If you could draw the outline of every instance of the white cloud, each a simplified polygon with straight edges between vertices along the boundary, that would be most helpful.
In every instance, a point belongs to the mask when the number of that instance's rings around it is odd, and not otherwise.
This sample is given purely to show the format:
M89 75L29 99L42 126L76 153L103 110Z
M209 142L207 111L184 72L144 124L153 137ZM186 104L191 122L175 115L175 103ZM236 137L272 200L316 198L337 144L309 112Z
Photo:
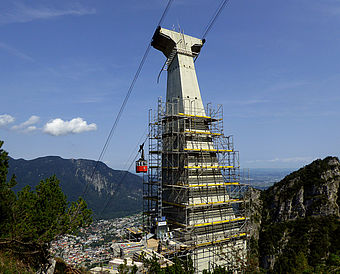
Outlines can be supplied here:
M60 136L64 135L80 133L88 131L93 131L97 129L97 125L93 123L89 124L81 118L78 117L73 119L69 121L63 121L62 119L58 118L54 119L44 125L43 132L55 136Z
M23 130L26 134L27 133L35 131L38 129L36 126L28 126L27 128Z
M15 118L8 114L2 114L4 115L0 115L0 127L5 126L13 122L14 122Z
M39 122L40 118L38 116L34 115L32 115L28 120L18 125L15 125L11 128L14 130L19 130L32 131L38 128L31 126Z
M62 16L73 15L79 16L92 14L96 13L96 9L90 9L78 6L66 9L59 9L48 7L29 7L22 4L15 3L12 7L8 9L1 13L0 18L0 24L19 23L29 22L34 20L41 19L49 19Z

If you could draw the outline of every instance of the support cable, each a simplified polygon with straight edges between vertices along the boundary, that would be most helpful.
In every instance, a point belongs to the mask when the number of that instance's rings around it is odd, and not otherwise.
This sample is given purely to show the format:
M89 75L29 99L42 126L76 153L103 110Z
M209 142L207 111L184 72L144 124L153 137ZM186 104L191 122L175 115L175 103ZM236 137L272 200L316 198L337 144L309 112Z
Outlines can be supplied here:
M202 36L201 40L203 40L205 39L212 28L222 11L225 7L230 1L231 0L222 0L221 4L219 6L214 13L204 30ZM195 57L194 62L195 62L199 56L199 54Z
M82 196L85 196L88 190L89 184L93 179L95 172L97 169L99 162L103 159L104 155L106 152L109 144L115 131L120 119L122 115L129 98L137 80L145 62L150 50L151 46L151 42L149 42L142 59L135 74L133 79L129 88L122 104L111 129L97 161L91 175L90 180L87 184L83 192ZM161 25L164 20L167 13L173 1L174 0L169 0L167 5L158 23L158 26Z
M202 35L202 40L205 39L208 34L213 26L218 17L219 16L226 5L227 4L231 1L229 0L223 0L220 5L217 9L212 17L209 22L204 31Z
M137 80L143 66L150 50L151 46L151 44L149 43L138 68L136 73L130 86L123 102L117 115L113 125L110 131L103 148L98 159L94 168L91 175L90 180L87 184L84 191L82 196L86 195L89 186L89 182L92 182L95 172L97 169L99 163L103 158L103 157L107 150L109 144L111 140L123 112L130 96L133 88Z
M118 192L118 190L125 179L132 166L135 162L138 155L138 152L135 157L134 155L138 148L141 143L142 140L144 140L143 144L144 144L149 136L145 134L147 133L147 131L147 127L143 134L138 141L137 145L135 147L131 153L123 168L125 171L115 188L113 195L106 200L103 208L98 216L99 217L103 214L106 208L110 202L110 199L112 199L114 195ZM127 166L129 162L131 165ZM131 160L132 158L132 160L131 164L130 162ZM96 220L95 216L94 219ZM134 157L133 160L132 157L133 157Z
M146 135L148 130L147 126L146 128L141 136L133 150L132 150L130 155L127 161L126 161L122 170L126 170L128 168L128 164L129 164L132 158L133 156L134 158L135 151L138 151L138 149L143 140L144 140L143 145L145 142L145 138L144 138L145 136L148 137L148 135Z
M138 152L130 164L128 168L125 172L124 174L116 186L113 194L107 199L103 208L98 216L98 217L102 215L103 214L105 210L108 206L111 200L115 195L118 191L120 187L124 181L127 175L128 175L131 168L134 165L139 154ZM147 135L144 140L143 144L146 142L149 136L150 135ZM144 133L142 137L143 138L145 133ZM140 143L141 142L137 143L140 144Z
M87 193L89 186L90 183L92 183L94 176L99 164L102 160L114 133L130 96L133 89L141 71L148 55L151 47L151 42L149 42L141 61L136 72L129 88L122 104L111 129L103 147L99 157L95 165L91 174L90 180L87 183L85 187L81 196L84 197ZM174 0L169 0L162 14L157 26L161 25L164 20L173 1ZM79 203L75 213L72 217L72 221L75 219L79 212L80 207Z

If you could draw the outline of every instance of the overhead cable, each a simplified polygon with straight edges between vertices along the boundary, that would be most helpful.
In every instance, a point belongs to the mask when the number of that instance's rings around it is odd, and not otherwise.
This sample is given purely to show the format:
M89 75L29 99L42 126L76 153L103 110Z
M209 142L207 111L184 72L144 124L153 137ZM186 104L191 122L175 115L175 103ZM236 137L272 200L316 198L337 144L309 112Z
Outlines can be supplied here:
M127 170L125 170L125 172L123 176L121 178L118 183L115 187L114 193L107 199L105 203L103 208L98 216L99 218L103 214L105 210L108 206L112 198L117 194L120 187L124 181L126 177L129 173L129 170L130 172L132 166L134 165L139 154L139 152L138 152L130 164ZM148 138L149 136L147 135L142 144L144 144ZM145 133L144 133L142 137L143 138ZM137 143L140 144L140 142Z
M93 178L96 171L98 167L99 162L102 161L103 157L107 150L109 144L115 131L120 119L122 115L129 98L137 80L145 62L150 50L151 46L151 42L149 42L144 54L132 81L122 104L116 117L108 136L93 170L90 179L87 183L83 192L82 196L85 196L88 190L89 184L89 183L93 181ZM161 25L163 22L173 1L174 0L169 0L166 7L165 8L159 21L157 26Z
M103 214L107 206L109 205L110 201L118 191L121 185L125 179L132 166L135 162L138 155L138 152L135 157L134 155L135 153L142 140L144 140L143 144L145 143L148 137L147 132L147 127L146 129L143 133L143 134L138 141L137 145L135 147L131 153L127 161L124 166L123 170L125 170L124 174L123 174L115 187L115 189L113 195L109 196L105 202L104 206L100 212L98 216L99 217ZM127 164L130 163L130 164L127 168ZM132 159L132 156L133 157L135 158ZM94 219L96 219L95 216Z
M201 37L202 37L201 40L205 40L205 39L212 28L219 15L220 15L222 11L225 7L230 1L231 0L222 0L222 1L218 7L215 11L213 15L205 28ZM195 57L194 61L195 63L199 55L199 54Z
M122 104L113 124L108 136L103 147L99 157L92 171L90 179L86 184L86 185L81 196L84 198L89 188L90 183L94 182L93 181L94 176L99 164L102 160L114 133L122 114L124 110L131 93L136 82L142 69L147 57L151 47L151 42L149 42L147 47L136 72L127 92L127 93ZM174 0L169 0L162 14L157 26L160 26L163 22L173 1ZM78 204L77 208L71 219L71 223L76 218L79 212L80 206L80 204Z
M220 5L216 10L206 27L202 35L202 40L205 39L208 34L213 26L218 17L219 16L226 5L227 4L231 1L229 0L223 0Z

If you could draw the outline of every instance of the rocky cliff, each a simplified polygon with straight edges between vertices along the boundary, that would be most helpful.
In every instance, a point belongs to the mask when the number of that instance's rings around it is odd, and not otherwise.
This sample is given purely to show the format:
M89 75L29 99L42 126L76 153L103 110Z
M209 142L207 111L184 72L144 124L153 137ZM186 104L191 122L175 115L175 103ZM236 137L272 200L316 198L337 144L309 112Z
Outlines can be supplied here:
M317 272L325 272L340 271L340 223L339 218L340 192L339 188L340 182L340 163L337 157L328 157L322 160L317 160L287 176L282 180L260 194L256 190L252 200L253 205L251 222L253 230L252 235L252 243L253 253L257 254L260 267L272 273L300 273L304 271Z
M110 218L127 215L142 211L142 180L140 177L128 172L119 170L113 170L103 163L99 162L92 180L93 170L96 164L96 161L81 159L65 159L55 156L39 157L33 160L15 159L9 158L9 172L8 177L15 173L18 183L14 190L19 191L23 186L28 185L35 187L40 181L55 174L60 181L61 186L69 201L77 200L79 196L83 196L89 207L93 210L96 217ZM108 200L110 201L104 212L103 209ZM88 189L84 195L86 185Z
M325 216L334 215L339 216L338 193L340 181L340 164L338 159L334 157L328 157L323 160L317 160L301 169L288 175L281 181L265 191L263 196L264 200L264 205L266 209L264 218L270 222L281 222L309 216Z

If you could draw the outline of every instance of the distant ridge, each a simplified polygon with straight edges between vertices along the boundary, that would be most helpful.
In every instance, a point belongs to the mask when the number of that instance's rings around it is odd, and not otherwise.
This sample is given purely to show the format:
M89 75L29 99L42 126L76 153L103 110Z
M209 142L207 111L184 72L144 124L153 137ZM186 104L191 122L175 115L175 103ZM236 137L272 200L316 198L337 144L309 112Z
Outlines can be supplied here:
M36 158L32 160L16 159L9 157L9 175L16 174L18 184L13 188L16 192L22 189L26 185L30 185L33 189L40 181L55 174L60 181L61 186L69 201L75 201L83 192L87 183L89 183L89 188L86 195L83 198L87 201L88 207L93 210L96 217L105 218L111 218L129 215L138 212L142 211L142 179L138 176L129 172L125 177L117 191L117 186L125 175L126 171L110 169L106 164L99 162L96 174L91 182L91 175L96 161L84 159L64 159L58 156L48 156ZM111 197L111 202L101 216L99 216L103 208L106 201ZM118 192L112 197L115 191Z

